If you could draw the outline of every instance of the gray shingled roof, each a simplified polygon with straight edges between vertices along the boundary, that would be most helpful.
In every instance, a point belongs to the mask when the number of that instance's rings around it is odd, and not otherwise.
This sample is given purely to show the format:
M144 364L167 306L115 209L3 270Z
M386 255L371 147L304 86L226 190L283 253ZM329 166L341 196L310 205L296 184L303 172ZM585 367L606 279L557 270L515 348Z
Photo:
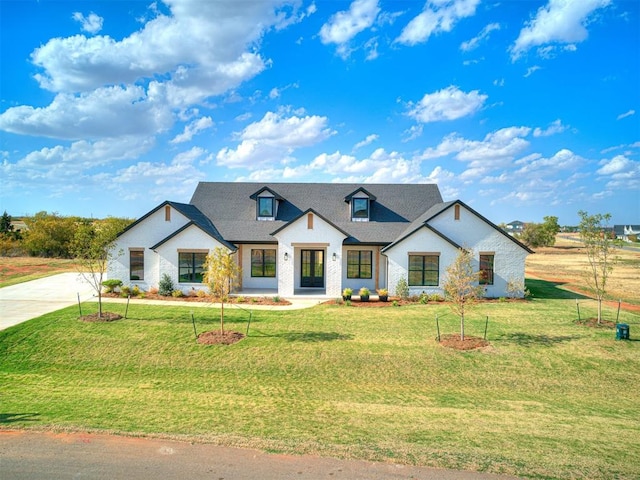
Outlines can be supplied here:
M344 199L361 188L362 184L273 183L242 183L200 182L189 202L212 221L220 235L226 240L233 243L266 242L276 242L272 233L298 217L310 208L351 236L344 243L359 243L385 245L394 241L416 220L443 200L436 184L366 184L365 189L377 198L371 204L370 222L351 222L349 205ZM250 197L266 187L283 198L279 205L276 219L272 221L256 221L256 202Z

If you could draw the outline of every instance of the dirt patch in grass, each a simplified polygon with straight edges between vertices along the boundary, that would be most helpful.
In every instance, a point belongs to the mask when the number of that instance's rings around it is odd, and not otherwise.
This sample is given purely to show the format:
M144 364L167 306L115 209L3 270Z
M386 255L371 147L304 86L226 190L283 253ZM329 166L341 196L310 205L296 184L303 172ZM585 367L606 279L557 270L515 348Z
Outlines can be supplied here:
M489 346L489 342L479 337L465 336L462 341L459 334L448 334L441 336L440 343L443 347L459 350L473 350L483 348Z
M225 331L223 334L218 330L214 331L210 331L201 333L198 337L197 342L203 344L212 345L217 344L228 345L236 343L243 339L245 335L239 332L233 331Z
M103 312L101 316L98 315L98 313L90 314L79 317L81 321L88 322L112 322L123 318L122 315L110 312Z
M616 324L615 322L608 320L602 318L599 324L596 317L590 317L592 318L587 318L579 320L576 320L576 324L588 327L595 328L602 328L611 329L615 328Z

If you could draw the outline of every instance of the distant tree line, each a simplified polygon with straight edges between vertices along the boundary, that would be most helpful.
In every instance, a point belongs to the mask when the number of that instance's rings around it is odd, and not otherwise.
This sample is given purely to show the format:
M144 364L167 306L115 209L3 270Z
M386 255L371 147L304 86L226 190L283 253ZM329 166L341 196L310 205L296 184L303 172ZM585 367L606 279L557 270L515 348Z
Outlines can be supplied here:
M49 213L44 210L31 216L21 218L27 228L23 229L16 229L12 222L12 217L5 211L0 220L0 256L28 256L58 258L77 258L77 253L74 247L78 237L89 228L98 228L103 224L121 231L134 220L123 218L109 217L105 219L92 219L74 216L61 216L55 212Z

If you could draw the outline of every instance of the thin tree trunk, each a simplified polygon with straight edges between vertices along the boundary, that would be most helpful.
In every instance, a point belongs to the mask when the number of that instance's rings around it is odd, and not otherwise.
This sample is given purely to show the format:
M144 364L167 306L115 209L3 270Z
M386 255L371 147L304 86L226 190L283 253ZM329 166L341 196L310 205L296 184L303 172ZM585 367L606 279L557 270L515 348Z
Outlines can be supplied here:
M465 313L461 314L461 341L464 341L464 314Z
M598 298L598 312L597 323L599 324L601 323L602 311L602 298Z
M221 324L221 335L224 336L224 300L221 299L221 316L220 320Z

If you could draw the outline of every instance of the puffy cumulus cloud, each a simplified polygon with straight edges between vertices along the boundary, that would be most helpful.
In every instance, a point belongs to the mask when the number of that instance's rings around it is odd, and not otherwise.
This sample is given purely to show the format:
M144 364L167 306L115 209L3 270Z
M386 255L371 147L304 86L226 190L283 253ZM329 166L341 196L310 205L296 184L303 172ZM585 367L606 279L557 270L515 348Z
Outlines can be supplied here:
M172 198L189 198L198 182L204 180L206 174L196 167L197 162L206 163L209 154L206 150L196 147L178 154L168 162L153 162L143 161L118 170L114 173L105 173L97 174L91 178L96 183L102 183L118 197L128 201L151 199L157 202Z
M640 191L640 162L631 160L623 155L618 155L610 160L605 159L600 162L601 168L598 169L596 173L608 179L607 188L616 190L625 189L637 192Z
M534 137L543 137L550 136L561 133L567 130L569 127L565 125L564 126L559 118L553 122L544 130L538 127L534 129L533 133Z
M344 58L349 55L349 51L348 43L359 33L371 27L374 23L380 11L378 4L378 0L355 0L350 6L349 10L337 12L321 27L320 34L320 38L323 44L329 44L333 43L338 45L338 54Z
M52 194L67 190L71 186L80 188L85 184L89 174L102 168L108 168L113 162L133 159L149 151L154 145L153 138L126 136L114 141L110 139L100 140L95 142L81 141L75 142L67 147L61 145L43 148L32 152L14 162L7 158L0 166L0 170L3 180L3 187L10 189L15 187L44 189Z
M460 50L467 52L476 49L480 44L482 42L489 38L491 32L497 30L501 28L499 23L491 23L483 28L483 30L475 37L468 41L463 42L460 46Z
M188 69L201 70L198 77L210 79L227 75L234 79L238 73L244 73L238 81L245 80L255 74L257 64L264 68L263 60L253 50L264 32L272 27L279 28L297 15L295 8L287 10L289 0L246 0L242 2L204 2L197 0L164 0L170 10L170 15L159 14L146 23L142 29L118 41L108 36L97 36L90 38L80 35L64 38L54 38L33 52L31 57L34 64L44 71L36 77L43 88L55 91L84 91L110 84L133 83L141 79L174 74L180 66L188 65ZM246 55L253 57L249 62L255 67L234 72L238 67L247 63Z
M184 142L189 141L197 134L204 130L211 128L214 124L213 120L208 116L206 117L202 117L196 120L185 126L183 132L172 139L169 143L175 144Z
M475 15L476 8L481 0L428 0L423 11L406 25L395 42L411 46L421 43L426 42L433 33L448 32L452 30L455 25L460 19Z
M316 144L328 138L337 132L327 127L328 121L327 117L315 116L299 117L295 115L285 117L283 112L267 112L262 119L247 126L237 137L241 142L236 149L226 148L220 150L216 156L218 165L230 167L244 167L252 170L268 164L279 164L290 161L290 156L296 149Z
M556 154L549 158L545 158L540 155L532 155L519 160L515 164L519 166L515 173L517 176L526 175L532 178L545 178L554 177L563 171L572 171L576 170L587 163L587 160L568 149L561 149Z
M438 121L454 120L474 113L482 107L488 96L480 93L477 89L467 93L461 91L457 86L450 86L446 88L430 94L425 94L423 98L417 103L409 103L407 115L422 123L426 123Z
M594 15L596 11L611 4L611 0L549 0L547 5L540 7L533 19L528 22L520 32L518 37L509 50L514 61L531 48L554 43L567 44L574 44L584 41L588 36L587 25Z
M95 139L134 135L152 135L167 130L173 124L173 116L170 108L163 103L150 98L142 87L134 86L112 86L77 95L65 93L57 94L49 106L41 108L26 106L11 107L0 115L0 129L13 133L73 140L78 139Z
M420 157L421 161L454 154L455 159L468 163L473 172L482 173L503 167L511 162L529 146L529 142L525 138L530 134L531 129L527 127L507 127L488 134L481 140L472 140L466 139L454 133L446 136L437 147L425 150Z
M86 17L80 12L74 12L72 16L73 19L81 24L82 30L92 34L96 34L102 29L103 23L103 18L92 12Z

